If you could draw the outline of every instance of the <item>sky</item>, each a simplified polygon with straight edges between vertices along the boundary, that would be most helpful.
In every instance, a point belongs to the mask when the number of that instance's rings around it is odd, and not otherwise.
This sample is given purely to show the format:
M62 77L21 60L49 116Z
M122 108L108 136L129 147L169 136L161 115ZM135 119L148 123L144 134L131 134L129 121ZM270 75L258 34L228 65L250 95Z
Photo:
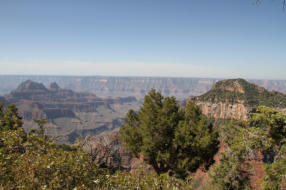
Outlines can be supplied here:
M256 5L253 0L0 0L0 74L41 75L73 75L88 76L95 75L118 76L148 76L181 77L231 78L268 79L286 79L286 12L282 7L282 0L264 0Z

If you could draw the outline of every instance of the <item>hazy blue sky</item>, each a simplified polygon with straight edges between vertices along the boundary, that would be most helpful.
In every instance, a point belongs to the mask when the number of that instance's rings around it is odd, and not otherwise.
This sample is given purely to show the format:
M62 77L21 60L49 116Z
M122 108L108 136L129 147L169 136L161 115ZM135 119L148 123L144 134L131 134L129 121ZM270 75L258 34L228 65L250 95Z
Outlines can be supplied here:
M235 77L258 78L286 79L286 11L282 10L281 0L264 0L260 5L255 5L252 0L0 0L0 74L40 74L63 75L118 75L204 77L216 77L231 78Z

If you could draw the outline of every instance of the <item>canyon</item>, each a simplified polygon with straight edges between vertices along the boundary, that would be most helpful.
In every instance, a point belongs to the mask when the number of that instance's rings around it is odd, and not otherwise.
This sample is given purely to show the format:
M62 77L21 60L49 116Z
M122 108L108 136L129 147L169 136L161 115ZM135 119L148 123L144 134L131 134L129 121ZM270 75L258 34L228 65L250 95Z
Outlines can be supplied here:
M45 119L49 122L45 126L47 135L53 137L57 137L57 141L61 143L73 143L78 138L83 138L89 134L98 134L104 131L112 130L121 126L123 122L125 115L129 109L138 109L138 102L135 97L112 98L100 98L91 93L75 92L71 90L60 88L57 83L51 83L50 87L46 88L43 84L27 80L19 85L15 90L1 98L5 105L14 104L18 107L19 115L23 118L24 124L24 129L28 131L38 126L33 120L34 118Z

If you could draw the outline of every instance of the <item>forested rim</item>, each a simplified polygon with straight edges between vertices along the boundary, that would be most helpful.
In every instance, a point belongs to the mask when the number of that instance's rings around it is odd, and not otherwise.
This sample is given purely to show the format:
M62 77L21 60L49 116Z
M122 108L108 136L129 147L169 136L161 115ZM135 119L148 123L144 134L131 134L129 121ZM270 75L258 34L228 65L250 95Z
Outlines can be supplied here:
M256 113L252 114L247 121L232 120L214 128L209 119L204 116L196 105L190 101L184 109L178 105L175 98L164 96L152 89L146 96L143 104L138 112L129 111L124 126L120 129L121 140L128 150L132 152L135 156L142 155L145 161L135 175L121 171L112 172L105 168L100 167L94 163L91 156L82 150L83 141L79 141L73 146L55 144L53 139L45 135L44 128L45 120L35 120L39 126L39 130L33 130L27 133L23 130L23 123L17 112L17 108L13 105L6 107L0 106L0 188L5 189L197 189L197 188L222 190L227 189L254 189L253 174L255 175L253 164L258 157L263 157L263 171L264 177L257 182L255 188L264 189L280 189L286 186L285 176L286 172L286 116L272 108L259 106ZM206 172L209 180L204 180L194 175L198 168ZM215 163L213 159L218 150L219 144L224 144L224 149L219 154L219 162ZM153 166L154 172L145 172L146 164Z

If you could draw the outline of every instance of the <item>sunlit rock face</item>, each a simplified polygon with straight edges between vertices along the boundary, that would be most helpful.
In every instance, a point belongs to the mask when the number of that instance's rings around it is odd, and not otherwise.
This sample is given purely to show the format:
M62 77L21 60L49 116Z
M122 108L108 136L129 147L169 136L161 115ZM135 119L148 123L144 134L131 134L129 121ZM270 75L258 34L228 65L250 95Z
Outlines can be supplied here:
M209 117L212 118L222 118L224 119L233 118L245 120L247 119L247 116L250 110L245 106L242 104L229 104L220 102L220 103L200 102L196 102L196 103L201 109L203 113L204 114Z

